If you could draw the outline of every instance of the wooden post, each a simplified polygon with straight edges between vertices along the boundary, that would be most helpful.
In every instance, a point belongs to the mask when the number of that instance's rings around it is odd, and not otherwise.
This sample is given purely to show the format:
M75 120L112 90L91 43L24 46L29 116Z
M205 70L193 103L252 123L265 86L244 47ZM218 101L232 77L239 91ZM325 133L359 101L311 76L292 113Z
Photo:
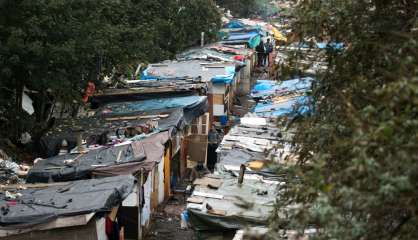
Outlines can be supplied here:
M238 180L238 184L241 185L243 183L245 171L246 168L244 164L241 164L240 169Z
M203 47L204 46L205 32L201 32L201 47Z
M181 141L180 158L180 175L181 179L184 179L187 168L187 161L188 145L188 141L186 136L183 136Z
M144 170L142 167L140 170L139 176L138 191L138 240L142 240L143 238L143 234L141 222L142 222L142 211L143 205L142 207L143 197L146 195L143 193L144 175Z

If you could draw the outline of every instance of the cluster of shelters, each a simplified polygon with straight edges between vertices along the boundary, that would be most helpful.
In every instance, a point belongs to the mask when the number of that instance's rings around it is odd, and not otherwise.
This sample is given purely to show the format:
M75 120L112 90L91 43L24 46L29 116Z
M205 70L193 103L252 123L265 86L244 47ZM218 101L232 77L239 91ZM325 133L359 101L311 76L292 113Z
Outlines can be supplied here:
M287 180L285 175L277 174L277 168L298 162L297 157L291 150L291 142L293 134L283 123L289 119L298 116L303 116L311 110L307 94L311 89L313 78L307 77L284 81L262 80L257 81L251 92L251 96L257 101L257 105L248 113L240 119L240 123L232 127L224 137L217 150L218 158L215 172L195 180L193 184L194 190L188 199L187 212L191 226L204 238L215 235L222 236L244 229L264 227L268 226L268 220L274 210L275 204L280 192L281 187L285 186Z
M116 85L95 92L90 98L91 108L78 117L55 120L55 125L40 141L40 152L43 158L37 159L27 175L26 184L2 185L0 195L0 236L9 239L90 239L94 240L117 239L141 239L150 226L152 215L158 206L170 198L180 179L186 178L199 163L208 164L208 135L212 128L223 130L226 134L218 148L216 172L193 181L194 190L188 201L187 210L191 226L201 234L212 232L230 232L250 226L265 226L272 211L281 185L285 184L285 179L275 173L273 166L295 161L296 157L291 154L288 142L292 135L278 126L277 122L283 117L307 114L310 110L308 93L314 79L308 77L279 82L268 80L251 81L258 60L254 49L264 37L271 36L277 41L286 41L286 37L274 26L261 21L245 19L227 21L221 32L221 41L185 51L177 55L176 59L150 64L133 79L120 81ZM232 119L234 105L238 96L250 95L258 104L235 125Z
M242 239L247 232L256 233L257 238L267 233L268 219L274 211L276 201L280 196L281 189L285 186L288 179L286 174L280 174L276 169L283 169L289 165L297 163L298 157L292 150L291 144L294 133L288 123L300 117L305 117L314 111L310 93L315 81L315 74L320 72L321 68L317 68L308 73L303 65L294 79L282 79L281 68L277 68L279 80L258 80L252 83L252 88L249 95L256 103L240 120L238 124L232 126L222 140L217 149L217 161L214 173L207 174L193 182L193 192L187 200L187 218L192 228L197 230L203 240L211 236L230 236L236 233L234 239ZM293 45L287 43L287 47L277 46L277 59L282 59L283 62L276 62L277 66L288 62L289 58L283 59L282 58ZM319 46L323 50L318 50L310 56L312 61L324 61L319 56L331 45ZM284 231L283 238L296 239L298 235L291 231ZM232 28L243 28L239 23L230 22ZM251 33L255 32L254 28L244 28ZM231 36L235 36L233 29ZM306 54L312 53L307 50Z
M97 101L101 105L96 109L90 110L85 117L58 120L55 127L41 139L44 159L37 159L28 173L26 180L27 184L4 186L5 190L0 194L2 213L0 220L0 236L6 236L10 239L120 239L122 235L127 239L141 239L144 233L149 228L153 211L170 197L176 178L187 169L186 162L179 159L190 159L194 161L205 161L209 119L207 111L208 103L206 96L190 95L185 94L198 89L184 89L181 96L166 98L148 96L146 100L137 100L125 101L130 97L134 98L141 94L139 89L124 92L118 89L107 96L99 94ZM183 147L189 140L190 151ZM158 92L159 87L148 86Z
M125 239L141 239L150 226L152 214L160 204L168 200L180 179L185 178L198 163L207 163L208 135L212 126L222 130L231 124L232 108L237 96L251 93L251 76L257 61L254 47L264 34L262 28L246 25L241 29L230 27L226 38L219 42L198 48L190 49L177 55L176 59L150 64L133 79L119 81L117 85L96 91L89 98L92 107L76 118L56 119L55 126L40 139L39 153L44 158L36 159L27 176L25 184L3 185L0 194L1 211L0 220L0 236L10 239Z

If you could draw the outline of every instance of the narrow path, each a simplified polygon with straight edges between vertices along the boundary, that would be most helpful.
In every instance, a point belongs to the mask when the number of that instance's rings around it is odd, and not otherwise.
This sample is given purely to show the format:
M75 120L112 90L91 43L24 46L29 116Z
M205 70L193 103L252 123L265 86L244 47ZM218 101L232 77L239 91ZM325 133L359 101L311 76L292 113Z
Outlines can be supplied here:
M160 207L157 212L153 216L154 221L151 230L145 238L147 240L195 240L193 229L180 229L180 214L184 211L185 207L185 202L183 197L178 197L176 196L165 205Z
M181 229L180 225L181 221L180 217L181 213L185 210L186 206L185 197L183 196L176 196L163 206L159 207L158 211L153 215L153 220L152 227L150 231L145 238L145 240L193 240L197 239L193 230L189 228L190 229ZM246 113L254 106L255 102L247 95L238 97L240 107L242 107L242 111ZM257 69L253 74L251 81L251 83L255 83L259 79L269 79L264 69Z

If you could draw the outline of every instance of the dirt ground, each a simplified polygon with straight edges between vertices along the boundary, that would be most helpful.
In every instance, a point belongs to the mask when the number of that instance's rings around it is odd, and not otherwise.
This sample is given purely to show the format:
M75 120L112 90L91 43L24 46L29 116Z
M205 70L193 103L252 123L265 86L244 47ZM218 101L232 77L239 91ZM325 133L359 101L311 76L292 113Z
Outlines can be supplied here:
M193 229L187 229L185 230L180 228L180 215L185 208L185 202L183 197L178 197L176 196L165 205L160 207L159 211L153 216L154 222L152 226L151 230L145 238L147 240L195 240Z

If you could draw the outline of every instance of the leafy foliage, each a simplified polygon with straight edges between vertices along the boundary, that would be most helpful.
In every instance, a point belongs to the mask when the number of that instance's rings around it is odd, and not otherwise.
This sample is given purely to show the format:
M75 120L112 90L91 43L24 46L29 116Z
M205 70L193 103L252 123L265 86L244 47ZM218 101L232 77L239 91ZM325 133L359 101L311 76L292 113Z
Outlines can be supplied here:
M98 82L103 76L115 70L124 71L140 62L153 62L169 58L181 50L200 41L200 32L206 32L209 37L214 37L220 24L220 18L213 0L187 0L183 1L169 0L0 0L0 109L2 117L0 123L2 135L17 138L22 131L36 131L45 127L45 122L52 106L56 102L73 104L78 102L88 81ZM30 94L35 106L35 116L30 116L21 111L22 92L24 87L34 91ZM189 18L193 15L200 16L197 18Z
M289 214L285 217L273 216L272 229L287 228L302 231L311 226L319 229L316 239L417 239L418 201L418 108L418 38L417 27L418 1L408 0L311 1L305 0L300 3L297 10L297 29L302 38L314 36L337 42L345 41L347 48L342 52L328 51L329 72L320 77L314 92L316 115L299 123L295 142L296 150L300 156L300 164L289 170L290 179L283 198L279 201L278 212Z

